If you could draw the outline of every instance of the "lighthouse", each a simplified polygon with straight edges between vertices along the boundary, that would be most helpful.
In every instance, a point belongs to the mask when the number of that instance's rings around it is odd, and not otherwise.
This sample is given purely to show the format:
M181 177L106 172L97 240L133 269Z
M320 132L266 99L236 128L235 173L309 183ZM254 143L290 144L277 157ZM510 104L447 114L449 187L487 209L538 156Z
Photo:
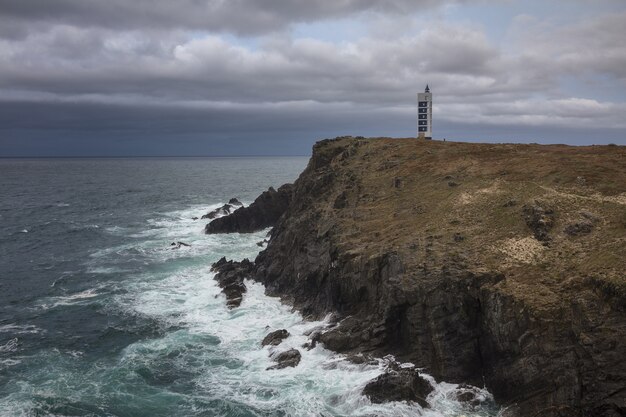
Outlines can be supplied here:
M417 128L417 134L418 138L432 139L432 96L428 84L425 89L424 93L418 93L417 98L418 105Z

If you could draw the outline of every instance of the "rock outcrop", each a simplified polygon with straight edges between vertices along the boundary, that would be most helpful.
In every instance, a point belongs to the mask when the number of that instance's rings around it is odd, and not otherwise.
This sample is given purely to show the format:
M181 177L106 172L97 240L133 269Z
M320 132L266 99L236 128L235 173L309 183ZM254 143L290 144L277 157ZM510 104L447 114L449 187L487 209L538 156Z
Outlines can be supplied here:
M280 344L285 339L291 334L285 329L281 329L272 332L265 336L261 343L262 346L270 345L275 346Z
M296 349L289 349L289 350L271 355L271 357L277 364L267 368L267 370L274 370L281 369L289 367L296 367L300 363L301 359L301 353Z
M240 262L228 261L223 257L212 265L212 270L216 273L215 278L227 299L227 307L232 308L239 307L243 299L243 295L247 290L244 281L247 278L252 278L254 271L254 264L247 259Z
M382 403L392 401L403 401L416 402L423 407L429 407L426 398L433 391L433 387L427 380L420 376L418 371L414 368L397 368L389 370L368 383L363 390L363 395L365 395L374 403Z
M328 348L352 354L392 354L421 368L438 379L487 387L512 416L618 416L626 414L626 266L626 165L626 150L622 147L571 147L563 146L472 144L432 141L340 138L316 143L309 165L285 195L268 244L255 261L254 276L265 284L268 294L280 296L310 317L321 317L331 311L342 316L337 326L316 337ZM240 210L219 220L220 226L207 226L207 232L251 231L259 218ZM567 227L580 221L580 212L591 212L603 221L592 222L593 232L585 226ZM585 176L584 187L577 178Z
M222 233L249 233L261 230L275 225L278 220L283 214L291 202L293 186L290 183L282 186L276 191L273 187L262 193L249 207L240 207L231 214L212 220L205 228L205 233L209 234Z

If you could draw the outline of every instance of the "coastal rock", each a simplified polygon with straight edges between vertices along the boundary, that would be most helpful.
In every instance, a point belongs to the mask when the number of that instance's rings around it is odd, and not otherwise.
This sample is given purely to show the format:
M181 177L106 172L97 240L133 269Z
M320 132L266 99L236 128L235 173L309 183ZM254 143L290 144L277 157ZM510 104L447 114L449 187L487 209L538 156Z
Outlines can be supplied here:
M423 407L429 407L426 398L433 390L432 384L420 376L416 368L409 368L407 369L399 369L389 370L368 383L363 390L362 394L366 396L374 403L381 403L393 401L405 401L416 402Z
M290 333L285 329L281 329L270 333L262 340L261 344L262 346L271 345L275 346L280 344L283 340L290 336Z
M293 185L291 202L272 230L271 240L255 261L255 277L264 283L268 294L281 297L308 317L319 319L334 311L341 319L335 327L323 331L319 338L326 348L351 354L393 355L404 362L411 362L438 380L488 387L496 402L515 411L515 417L556 417L564 410L577 417L626 413L626 361L626 316L623 302L626 298L623 207L626 179L626 150L598 146L584 147L444 143L435 141L339 138L316 143L309 165ZM579 218L582 209L602 219L602 227L579 240L555 232L557 221ZM584 199L575 180L581 170L598 172L586 186ZM442 178L450 174L462 181L462 186L442 188ZM529 202L519 211L503 201ZM403 179L401 189L389 186L400 174Z
M293 185L287 184L282 186L276 191L273 187L262 193L249 207L240 207L231 214L211 221L205 228L205 233L209 234L222 233L249 233L261 230L274 225L287 209L292 197Z
M234 206L230 204L226 204L202 216L201 219L213 219L230 214L233 209Z
M247 289L243 281L247 278L252 278L254 271L254 264L247 259L240 262L228 261L223 257L212 265L212 271L216 272L215 278L227 299L227 306L232 309L239 306L242 302L243 296Z
M272 355L270 356L277 364L267 368L267 370L273 370L282 369L288 367L296 367L300 363L301 359L301 353L296 349L291 349L286 351Z
M236 206L243 206L243 204L236 198L231 198L228 203L229 205Z

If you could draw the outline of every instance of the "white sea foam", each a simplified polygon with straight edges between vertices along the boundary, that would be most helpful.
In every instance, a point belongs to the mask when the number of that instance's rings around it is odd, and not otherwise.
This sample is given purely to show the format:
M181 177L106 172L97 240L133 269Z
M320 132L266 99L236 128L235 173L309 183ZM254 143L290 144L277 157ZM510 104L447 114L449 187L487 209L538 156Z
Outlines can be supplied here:
M3 325L0 326L0 333L24 334L33 334L42 333L44 330L34 325L27 324L25 325L20 325L13 323L9 324Z
M18 349L19 343L19 342L18 338L13 338L4 344L0 346L0 353L3 353L14 352Z

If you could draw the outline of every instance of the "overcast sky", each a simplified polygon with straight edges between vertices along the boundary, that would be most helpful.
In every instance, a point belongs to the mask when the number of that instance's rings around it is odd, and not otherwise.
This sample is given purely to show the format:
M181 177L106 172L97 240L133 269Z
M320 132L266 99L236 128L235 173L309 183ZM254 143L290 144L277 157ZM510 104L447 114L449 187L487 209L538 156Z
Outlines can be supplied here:
M429 83L434 96L434 137L452 140L586 144L626 143L626 0L95 0L0 0L0 156L227 155L306 155L317 139L342 135L410 137L416 134L416 94Z

